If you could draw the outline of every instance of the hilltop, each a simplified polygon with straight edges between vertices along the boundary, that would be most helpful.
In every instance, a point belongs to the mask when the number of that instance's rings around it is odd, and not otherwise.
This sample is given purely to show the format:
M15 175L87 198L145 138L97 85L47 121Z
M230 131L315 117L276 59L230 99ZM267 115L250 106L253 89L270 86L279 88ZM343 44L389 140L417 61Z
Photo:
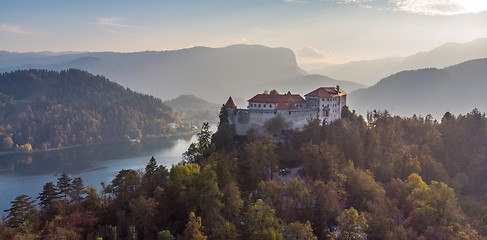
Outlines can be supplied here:
M181 118L186 119L195 119L205 121L217 121L221 105L215 104L204 100L193 95L181 95L174 99L166 101L163 103L170 107L176 112L180 114Z
M66 71L25 70L0 74L0 139L2 139L2 150L9 151L17 149L28 144L35 149L55 148L83 144L91 144L115 141L123 141L128 139L162 135L173 131L167 124L178 121L177 117L168 106L164 105L161 100L148 95L137 93L101 76L96 76L84 71L71 69Z

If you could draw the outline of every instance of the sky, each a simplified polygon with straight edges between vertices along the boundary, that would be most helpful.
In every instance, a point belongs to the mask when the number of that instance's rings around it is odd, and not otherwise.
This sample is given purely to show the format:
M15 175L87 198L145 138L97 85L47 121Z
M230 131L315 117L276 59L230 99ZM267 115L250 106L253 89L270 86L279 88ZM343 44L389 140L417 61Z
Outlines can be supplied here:
M59 0L0 0L0 50L19 52L111 51L126 52L172 50L197 46L220 47L236 44L257 44L272 47L284 47L292 49L295 53L299 64L322 63L340 63L394 56L406 56L417 52L430 50L448 42L465 42L487 37L487 0L195 0L140 0L85 0L81 1Z

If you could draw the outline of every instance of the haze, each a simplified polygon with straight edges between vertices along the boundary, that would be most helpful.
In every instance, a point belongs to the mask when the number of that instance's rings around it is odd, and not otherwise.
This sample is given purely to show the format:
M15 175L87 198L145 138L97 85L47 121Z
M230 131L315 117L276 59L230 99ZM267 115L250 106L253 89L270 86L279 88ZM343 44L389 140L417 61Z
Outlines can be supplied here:
M222 47L238 43L257 44L273 47L285 47L294 50L299 65L315 63L338 63L391 56L404 56L436 47L446 42L465 42L487 37L487 5L486 1L434 0L281 0L264 1L260 0L238 1L90 1L41 1L1 0L0 5L0 50L21 52L34 51L103 51L132 52L150 50L170 50L195 46Z

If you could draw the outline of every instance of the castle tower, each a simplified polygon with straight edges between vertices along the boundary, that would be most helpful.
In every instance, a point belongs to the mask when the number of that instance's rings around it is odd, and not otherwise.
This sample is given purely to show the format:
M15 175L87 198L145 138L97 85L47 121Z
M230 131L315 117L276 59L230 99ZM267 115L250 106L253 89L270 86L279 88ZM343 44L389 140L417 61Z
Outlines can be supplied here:
M235 111L237 107L237 106L231 96L230 96L225 105L223 106L227 109L228 113L228 118L230 126L235 124Z

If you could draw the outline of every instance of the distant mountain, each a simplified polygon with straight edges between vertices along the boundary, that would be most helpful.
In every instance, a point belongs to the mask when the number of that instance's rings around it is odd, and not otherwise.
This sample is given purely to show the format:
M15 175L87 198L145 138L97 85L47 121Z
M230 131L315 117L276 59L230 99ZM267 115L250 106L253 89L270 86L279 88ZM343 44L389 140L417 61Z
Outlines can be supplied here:
M208 102L193 95L183 95L171 100L166 101L163 103L170 107L176 112L180 114L181 118L186 119L195 119L205 121L217 121L221 105L216 104Z
M356 109L359 113L363 114L368 110L382 110L386 109L394 114L405 116L412 116L413 114L424 115L431 113L436 119L440 119L447 110L454 114L464 114L476 108L483 112L487 112L487 95L485 92L487 88L487 59L478 59L469 61L442 69L430 68L418 70L413 70L400 72L383 79L374 86L364 89L357 90L350 94L348 99L348 103L352 109Z
M473 59L487 58L487 37L463 44L457 43L447 43L439 47L427 52L422 52L406 57L393 57L381 59L365 61L356 61L343 64L328 66L320 69L310 70L309 73L316 73L328 76L337 79L345 79L370 86L376 83L383 78L400 71L428 68L443 68L455 64Z
M140 138L148 136L157 136L174 131L168 125L179 120L171 109L160 100L151 96L134 92L123 87L100 76L95 76L84 71L72 70L58 72L42 70L23 70L14 72L0 74L0 146L3 151L17 150L18 146L29 144L36 149L62 147L83 144L88 144L127 140L131 138Z
M85 70L94 74L102 75L126 87L164 99L171 99L183 94L193 94L214 102L223 102L229 94L237 96L240 92L240 88L284 79L302 76L307 74L297 66L294 54L291 50L283 48L272 48L256 45L234 45L229 47L219 48L198 47L169 51L155 51L126 53L104 52L56 54L50 53L20 53L0 52L0 72L7 72L12 70L38 68L52 70L60 70L74 68Z

